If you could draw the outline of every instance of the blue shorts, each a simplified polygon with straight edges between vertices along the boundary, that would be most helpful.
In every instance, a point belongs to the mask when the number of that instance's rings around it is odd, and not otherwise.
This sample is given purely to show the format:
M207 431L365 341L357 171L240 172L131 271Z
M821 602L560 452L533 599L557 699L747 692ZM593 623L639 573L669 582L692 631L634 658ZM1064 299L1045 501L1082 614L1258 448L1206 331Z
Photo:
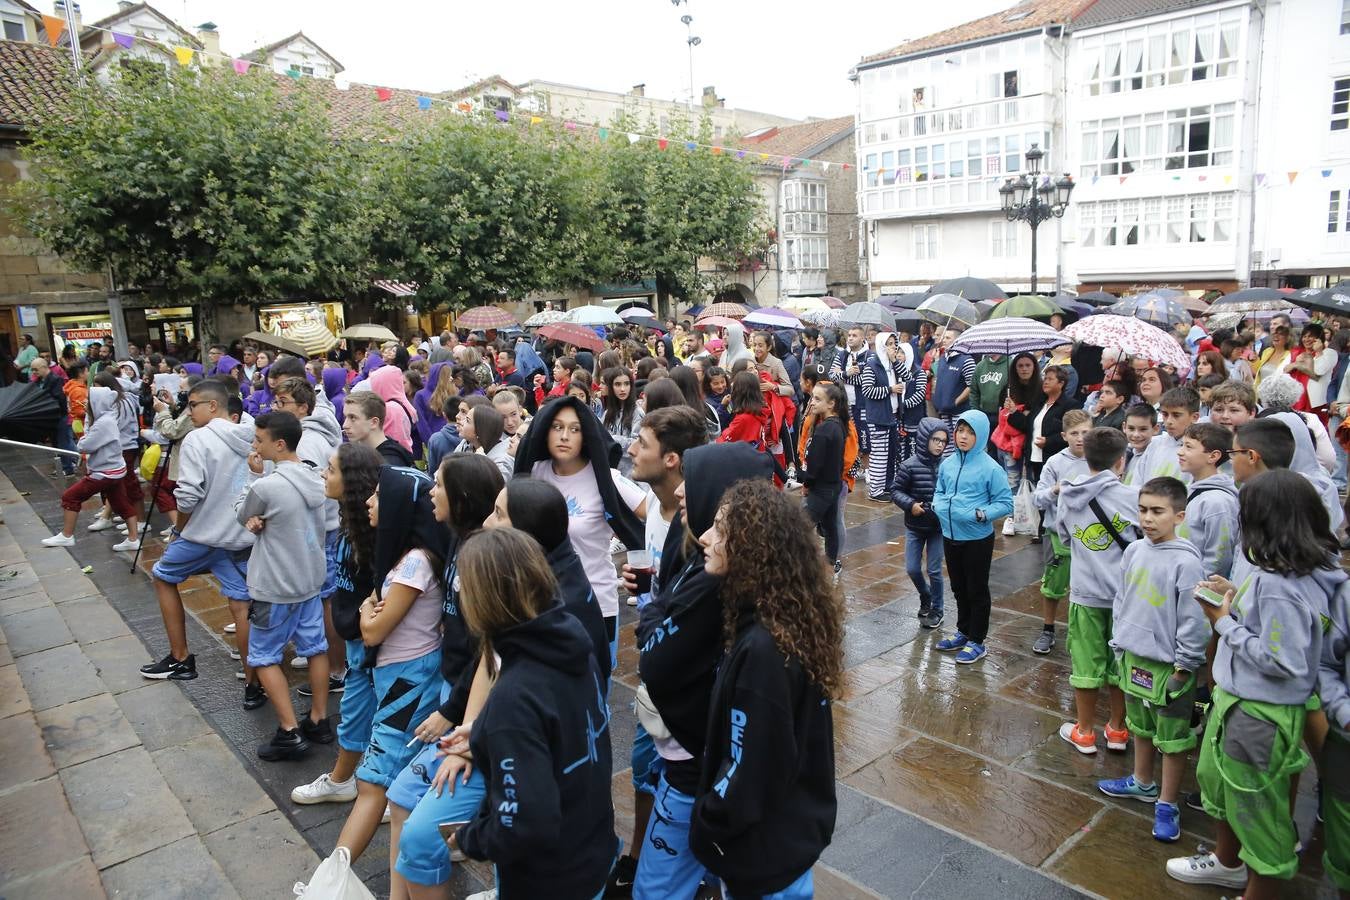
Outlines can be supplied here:
M631 762L632 782L635 790L654 796L661 774L664 770L664 763L655 748L653 740L640 721L635 723L634 739L630 758Z
M326 599L332 596L336 590L337 550L339 539L340 531L336 529L325 534L325 559L326 563L325 576L320 596Z
M694 798L671 787L663 774L656 789L653 807L644 838L644 845L640 853L632 891L633 900L661 900L672 897L694 897L702 880L709 874L703 865L698 861L689 846L689 834Z
M210 572L219 582L222 595L232 600L248 601L250 598L246 580L249 549L234 551L211 547L178 537L165 547L163 554L153 567L152 574L157 579L176 586L194 575Z
M373 668L373 692L377 704L372 716L369 744L356 771L356 777L366 783L388 788L422 747L420 742L410 743L415 728L439 707L439 695L443 680L440 674L440 653L438 649L415 659Z
M813 870L808 868L806 872L800 876L790 885L784 889L770 894L757 895L760 900L809 900L814 897ZM735 900L735 895L728 892L726 896L730 900Z
M297 656L308 658L325 653L327 649L322 600L316 596L305 601L287 604L253 600L249 611L248 664L253 667L278 665L282 662L284 647L294 640Z
M428 789L440 763L435 744L425 746L389 788L387 795L389 802L411 812L401 830L395 868L404 878L416 884L429 885L441 884L450 878L451 862L446 841L440 835L438 825L446 823L468 821L474 818L487 792L486 782L478 769L474 769L466 785L457 776L453 795L448 786L439 797Z
M340 721L337 727L337 741L342 750L364 754L370 744L371 734L377 703L372 669L363 668L365 653L365 644L360 640L346 641L347 672L340 702Z

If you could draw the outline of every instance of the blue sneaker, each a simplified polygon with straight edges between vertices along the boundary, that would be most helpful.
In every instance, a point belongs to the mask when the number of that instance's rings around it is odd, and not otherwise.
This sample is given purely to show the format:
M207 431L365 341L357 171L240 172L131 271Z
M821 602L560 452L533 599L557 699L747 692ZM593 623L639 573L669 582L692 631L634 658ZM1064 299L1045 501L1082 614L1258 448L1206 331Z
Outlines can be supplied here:
M1152 836L1157 840L1164 842L1176 842L1181 834L1178 805L1159 801L1155 805L1155 816Z
M985 646L972 641L967 643L965 647L957 654L955 661L959 664L971 664L976 662L985 657L986 653Z
M939 651L949 651L958 650L966 646L968 639L961 632L957 631L951 638L944 639L938 642L934 647Z
M1157 784L1145 786L1139 785L1132 775L1121 778L1102 780L1098 782L1098 788L1104 795L1121 798L1134 799L1147 803L1153 803L1157 801L1160 792ZM1175 817L1175 806L1173 808Z

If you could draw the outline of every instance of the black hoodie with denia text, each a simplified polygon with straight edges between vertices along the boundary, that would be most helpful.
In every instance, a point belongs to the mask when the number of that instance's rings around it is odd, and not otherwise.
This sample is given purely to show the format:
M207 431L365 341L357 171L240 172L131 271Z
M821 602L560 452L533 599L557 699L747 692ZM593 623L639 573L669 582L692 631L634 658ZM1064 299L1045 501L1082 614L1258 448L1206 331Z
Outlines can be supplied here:
M735 643L719 668L710 708L700 787L691 818L690 846L697 859L725 882L731 896L758 896L783 890L812 867L832 838L836 814L832 713L829 701L795 658L783 654L768 631L757 620L752 609L741 613Z
M618 850L611 796L611 742L604 684L594 662L591 641L583 626L559 604L536 618L494 635L492 643L502 662L500 675L474 725L470 742L475 766L485 777L488 791L474 818L459 830L456 842L467 856L496 863L502 900L548 898L588 900L601 892Z

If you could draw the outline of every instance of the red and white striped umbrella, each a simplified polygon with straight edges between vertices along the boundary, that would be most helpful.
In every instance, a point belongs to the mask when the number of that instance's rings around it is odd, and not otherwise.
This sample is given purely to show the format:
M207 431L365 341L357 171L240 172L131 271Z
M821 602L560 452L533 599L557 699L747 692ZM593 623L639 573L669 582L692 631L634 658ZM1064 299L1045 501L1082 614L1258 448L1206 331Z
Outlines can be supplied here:
M1059 334L1065 340L1105 348L1113 348L1126 355L1173 367L1179 373L1186 373L1191 367L1188 356L1171 334L1141 319L1116 315L1095 315L1080 320L1064 328Z

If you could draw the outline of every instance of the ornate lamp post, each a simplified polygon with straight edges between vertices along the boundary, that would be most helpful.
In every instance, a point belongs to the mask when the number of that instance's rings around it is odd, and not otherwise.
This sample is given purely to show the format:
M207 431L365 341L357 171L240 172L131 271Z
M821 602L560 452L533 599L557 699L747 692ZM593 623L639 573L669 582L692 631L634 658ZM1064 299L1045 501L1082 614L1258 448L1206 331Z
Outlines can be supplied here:
M1037 230L1040 224L1053 217L1062 218L1067 208L1075 184L1067 173L1052 183L1050 174L1042 175L1041 168L1044 152L1033 143L1025 155L1027 165L1025 173L1015 179L1009 177L999 190L1004 214L1009 222L1024 221L1031 226L1031 293L1037 292Z

